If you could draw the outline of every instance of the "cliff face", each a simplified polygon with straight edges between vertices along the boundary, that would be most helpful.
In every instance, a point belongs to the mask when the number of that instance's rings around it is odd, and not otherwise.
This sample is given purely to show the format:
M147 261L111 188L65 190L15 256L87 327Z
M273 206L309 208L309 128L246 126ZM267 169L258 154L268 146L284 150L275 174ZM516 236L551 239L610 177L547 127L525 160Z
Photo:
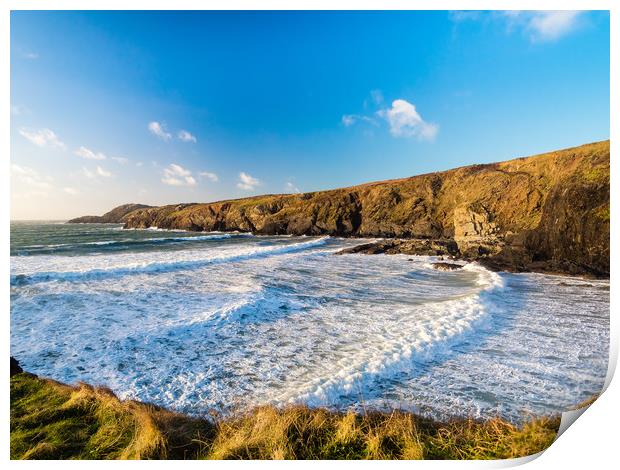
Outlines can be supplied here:
M153 207L148 205L131 203L116 207L102 216L83 216L69 220L68 223L123 223L127 214L138 209L143 209Z
M542 270L609 275L609 140L555 152L498 163L470 166L442 172L327 191L290 195L272 195L202 204L184 204L134 210L124 217L126 228L156 227L204 231L250 231L261 234L323 235L366 237L437 239L456 241L461 256L472 259L482 259L490 268L515 270Z

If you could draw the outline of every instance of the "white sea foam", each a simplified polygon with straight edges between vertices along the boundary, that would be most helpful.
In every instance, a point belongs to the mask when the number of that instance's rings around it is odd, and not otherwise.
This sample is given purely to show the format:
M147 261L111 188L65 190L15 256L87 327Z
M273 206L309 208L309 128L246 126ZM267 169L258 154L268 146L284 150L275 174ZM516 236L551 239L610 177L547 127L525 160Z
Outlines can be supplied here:
M478 265L470 264L465 269L477 274L476 284L481 287L480 291L454 299L428 304L394 309L392 313L395 319L392 327L383 328L380 334L369 336L363 344L359 344L355 354L345 356L339 361L325 364L317 375L307 374L287 385L286 390L274 398L274 403L299 402L315 405L333 404L341 396L352 392L367 389L372 382L391 377L414 367L415 362L435 357L439 351L448 347L452 341L463 341L463 335L473 332L493 307L488 307L484 292L502 288L503 284L500 276ZM424 321L420 321L420 316L424 316Z
M150 261L154 256L150 253L142 256L140 261L134 261L110 267L93 267L84 262L85 269L77 271L39 271L28 273L17 273L11 275L11 285L27 283L42 282L55 280L64 281L71 281L88 279L92 280L136 274L167 272L178 270L194 269L209 264L223 262L238 261L244 259L280 254L317 247L324 244L329 237L325 237L303 242L257 247L244 247L221 254L217 252L208 251L198 252L189 252L190 256L177 256L174 261L170 260L170 255L166 254L163 261ZM71 264L80 264L78 260L72 259ZM177 258L186 258L181 260Z
M389 406L416 410L442 418L454 414L481 416L501 415L518 421L524 411L538 413L558 412L600 390L606 372L609 316L609 282L585 281L531 274L497 274L471 262L457 271L442 272L432 268L433 257L345 255L332 257L333 252L365 241L322 238L261 237L232 238L201 244L180 244L177 248L154 244L152 250L72 256L46 255L11 257L11 351L29 371L67 382L83 381L108 385L122 397L140 399L194 414L272 403L278 405L297 402L341 408L361 406L372 409Z
M206 235L194 235L171 237L134 238L126 238L111 240L105 240L86 242L51 244L44 245L40 244L34 245L26 245L20 248L26 250L34 248L48 248L69 247L92 246L119 245L130 244L134 243L139 244L170 242L192 242L210 240L217 240L235 237L253 237L254 235L250 233L228 232L229 233L217 232L211 232ZM197 233L195 232L187 232L190 233Z

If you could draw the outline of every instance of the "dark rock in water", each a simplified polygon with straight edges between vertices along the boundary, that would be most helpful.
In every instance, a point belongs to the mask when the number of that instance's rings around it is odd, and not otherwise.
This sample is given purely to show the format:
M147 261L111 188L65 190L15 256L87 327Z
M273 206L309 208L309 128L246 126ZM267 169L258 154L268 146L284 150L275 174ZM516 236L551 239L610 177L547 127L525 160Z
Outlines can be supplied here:
M23 373L23 370L16 359L15 358L11 356L10 359L10 375L11 377L17 374L22 373Z
M390 240L385 240L377 242L364 244L342 250L335 254L353 254L357 253L366 254L398 254L419 255L432 256L441 255L458 254L458 247L454 240L444 239L409 239L405 240L399 239L394 239Z
M340 255L345 254L381 254L386 253L386 250L394 244L394 241L380 241L382 242L370 243L364 244L349 248L344 249L334 254Z
M454 263L440 262L435 262L437 263L432 263L432 266L436 269L442 271L451 271L458 270L463 268L463 265L458 264Z

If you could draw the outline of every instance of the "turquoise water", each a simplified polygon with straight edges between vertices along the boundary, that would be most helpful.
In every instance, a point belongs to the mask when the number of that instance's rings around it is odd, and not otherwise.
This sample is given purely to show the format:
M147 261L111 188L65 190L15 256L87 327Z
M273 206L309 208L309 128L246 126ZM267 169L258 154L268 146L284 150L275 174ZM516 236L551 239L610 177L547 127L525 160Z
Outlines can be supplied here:
M83 381L107 385L123 398L134 398L199 415L214 409L223 412L268 403L279 405L299 402L337 408L404 408L442 418L457 415L485 417L499 415L517 422L529 413L542 414L560 412L600 391L606 374L609 336L609 282L533 274L492 273L473 263L450 273L432 269L433 257L345 255L334 256L337 251L369 240L310 237L255 236L241 233L197 233L154 230L123 230L118 224L11 223L11 351L29 371L67 382Z

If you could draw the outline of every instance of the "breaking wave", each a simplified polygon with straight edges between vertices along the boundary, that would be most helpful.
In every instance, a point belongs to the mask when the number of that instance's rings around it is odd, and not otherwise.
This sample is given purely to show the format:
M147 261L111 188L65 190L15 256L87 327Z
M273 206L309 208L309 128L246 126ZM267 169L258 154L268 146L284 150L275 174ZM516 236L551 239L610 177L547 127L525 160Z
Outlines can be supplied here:
M386 328L379 334L371 337L352 355L346 355L336 362L324 364L317 375L309 374L287 385L285 392L275 397L273 404L298 402L316 406L333 404L341 397L352 392L368 395L368 391L377 380L387 380L413 368L417 362L434 360L455 342L462 341L465 335L475 334L477 329L487 320L493 309L489 302L488 294L503 288L504 284L500 276L474 263L465 266L464 270L475 272L478 276L475 283L481 288L478 292L443 301L431 303L413 308L396 309L393 315L399 319L391 328ZM420 322L420 316L424 316L425 321Z
M434 269L437 257L394 255L331 254L368 241L335 238L259 236L229 233L194 233L190 239L205 237L204 243L185 243L184 233L118 232L119 243L126 238L142 238L147 247L129 241L122 250L105 249L113 238L110 227L25 224L12 232L12 251L35 245L71 245L63 252L11 256L11 351L29 371L65 382L81 381L108 386L121 397L137 399L196 415L215 410L224 413L263 404L303 403L337 408L408 409L443 419L451 416L502 417L517 421L527 412L542 414L560 411L600 391L607 369L609 322L609 281L582 281L545 275L494 273L472 262L453 272ZM162 239L148 242L149 235Z
M208 252L205 258L193 259L178 261L156 261L152 262L146 261L108 268L96 268L78 271L62 271L38 272L31 274L12 274L10 280L12 286L52 281L79 281L98 280L136 274L164 273L173 271L195 269L214 263L222 263L275 255L304 250L325 244L329 237L324 237L318 239L292 244L255 247L249 249L244 248L221 255Z

